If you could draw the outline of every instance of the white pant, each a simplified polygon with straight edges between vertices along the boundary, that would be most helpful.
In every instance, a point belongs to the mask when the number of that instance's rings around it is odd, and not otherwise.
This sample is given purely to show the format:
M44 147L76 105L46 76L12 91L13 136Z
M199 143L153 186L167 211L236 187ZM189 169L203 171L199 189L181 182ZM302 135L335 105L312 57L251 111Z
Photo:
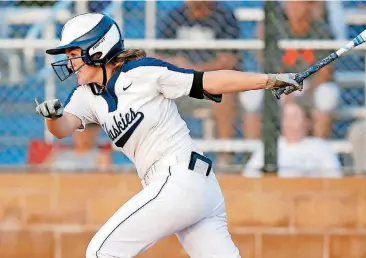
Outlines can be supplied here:
M126 258L133 257L150 247L157 241L172 234L176 234L183 247L190 257L197 257L201 258L210 257L235 258L240 257L239 252L233 243L227 227L224 199L218 183L212 170L208 177L202 170L193 171L188 169L188 161L184 162L175 162L176 164L168 166L159 162L150 169L150 176L143 189L120 208L101 228L92 239L86 251L86 258Z

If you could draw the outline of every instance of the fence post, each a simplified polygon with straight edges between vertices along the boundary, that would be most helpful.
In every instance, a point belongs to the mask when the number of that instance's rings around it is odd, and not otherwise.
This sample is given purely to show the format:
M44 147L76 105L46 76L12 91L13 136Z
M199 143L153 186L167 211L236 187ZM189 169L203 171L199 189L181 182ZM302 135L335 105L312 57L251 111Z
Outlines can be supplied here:
M279 107L277 99L272 94L270 90L265 90L264 97L264 107L262 121L262 140L264 147L264 165L263 170L265 173L272 172L277 172L278 165L277 164L277 141L280 133L279 126ZM278 69L277 58L279 49L277 45L277 34L275 10L277 5L275 1L264 1L264 43L265 47L263 52L264 60L263 68L265 73L275 73L279 72Z

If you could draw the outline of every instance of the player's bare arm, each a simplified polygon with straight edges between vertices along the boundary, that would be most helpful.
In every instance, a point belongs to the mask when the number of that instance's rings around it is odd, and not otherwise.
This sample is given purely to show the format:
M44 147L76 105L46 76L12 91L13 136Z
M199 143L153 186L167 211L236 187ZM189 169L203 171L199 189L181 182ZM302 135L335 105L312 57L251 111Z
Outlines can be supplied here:
M64 112L62 117L61 117L57 119L45 119L48 129L53 135L59 139L61 139L71 135L76 129L80 128L82 124L80 119L74 115L66 112Z
M36 113L43 116L49 131L56 137L60 139L70 135L78 128L82 126L81 120L76 116L67 112L64 112L62 103L57 99L46 100L40 104L35 98L36 109Z
M211 71L203 73L203 88L207 93L212 94L219 94L241 92L250 90L267 89L286 87L290 86L294 86L298 90L302 90L302 84L298 84L294 79L294 74L268 74L250 73L231 70L221 70L217 71Z

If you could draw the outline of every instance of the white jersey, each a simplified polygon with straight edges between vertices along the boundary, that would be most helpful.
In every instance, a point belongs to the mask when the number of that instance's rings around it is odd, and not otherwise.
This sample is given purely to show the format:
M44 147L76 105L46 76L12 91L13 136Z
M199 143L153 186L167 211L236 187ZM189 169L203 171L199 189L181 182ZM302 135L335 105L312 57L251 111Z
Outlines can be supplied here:
M191 138L186 124L179 114L174 99L189 95L193 82L194 70L182 69L160 60L152 58L143 58L136 60L128 61L118 70L114 74L107 84L107 90L101 95L94 94L89 85L81 85L74 89L65 105L65 111L78 117L82 121L83 129L87 123L98 123L108 135L116 147L121 151L135 164L139 177L143 178L147 170L158 160L165 156L184 152L199 151L197 147Z

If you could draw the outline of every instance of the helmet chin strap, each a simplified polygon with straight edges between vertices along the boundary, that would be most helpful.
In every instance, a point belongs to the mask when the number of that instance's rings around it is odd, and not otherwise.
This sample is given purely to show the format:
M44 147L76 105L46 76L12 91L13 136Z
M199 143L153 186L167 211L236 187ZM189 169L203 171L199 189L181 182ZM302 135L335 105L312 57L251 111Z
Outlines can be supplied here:
M104 64L102 64L101 67L103 71L103 87L107 87L107 76L106 65Z
M97 95L101 95L105 89L106 91L107 89L107 74L105 65L104 64L100 66L102 68L103 74L103 80L102 85L100 85L96 83L92 83L91 86L92 86L91 88L94 94Z

